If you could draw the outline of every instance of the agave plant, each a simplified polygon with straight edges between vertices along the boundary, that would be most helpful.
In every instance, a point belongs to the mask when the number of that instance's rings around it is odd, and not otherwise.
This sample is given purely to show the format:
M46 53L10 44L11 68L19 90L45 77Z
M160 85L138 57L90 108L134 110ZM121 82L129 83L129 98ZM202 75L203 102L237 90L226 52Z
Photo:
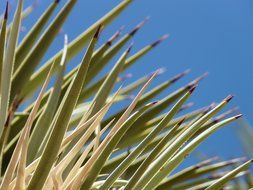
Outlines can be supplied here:
M179 113L191 106L187 102L199 82L205 75L197 78L158 101L152 101L156 96L168 88L190 71L185 71L151 89L147 87L162 71L158 70L127 85L115 88L125 77L121 74L165 39L166 35L129 56L132 45L125 47L144 24L146 20L137 25L134 29L118 39L122 32L122 27L107 41L99 47L95 46L103 29L121 13L133 0L127 0L123 1L77 37L69 44L67 35L64 36L64 47L43 64L43 58L78 0L69 0L50 23L49 19L60 2L56 0L52 2L29 31L24 38L19 40L19 36L22 20L29 16L34 6L23 9L23 0L18 0L17 7L12 21L8 21L8 1L4 13L0 21L1 25L0 42L0 71L1 75L0 90L1 95L0 114L0 130L1 190L22 189L34 190L47 189L98 189L102 190L113 189L129 190L172 189L203 189L212 190L228 187L233 183L229 182L246 173L251 162L251 159L238 166L244 159L240 158L224 161L214 158L208 159L175 173L174 171L198 145L217 130L239 118L241 114L228 117L232 111L216 116L228 103L232 98L231 94L217 104L209 106L184 114ZM80 63L70 71L65 72L68 63L84 49L87 49ZM102 75L104 69L113 59L119 56L118 60L107 74ZM108 112L113 104L120 104L122 108ZM129 105L125 107L119 103L125 100L131 101ZM119 55L123 48L123 53Z

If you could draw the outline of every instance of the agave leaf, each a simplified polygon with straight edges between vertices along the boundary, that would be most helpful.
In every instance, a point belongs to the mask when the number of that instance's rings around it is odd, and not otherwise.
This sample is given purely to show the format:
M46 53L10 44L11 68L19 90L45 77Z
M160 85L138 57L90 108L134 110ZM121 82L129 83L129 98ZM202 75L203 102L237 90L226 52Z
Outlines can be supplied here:
M4 56L5 51L6 37L7 19L8 21L8 1L7 1L4 17L1 29L0 36L0 80L2 76L2 68Z
M118 188L126 185L128 181L126 180L121 179L117 179L113 185L112 187L114 188ZM96 182L95 182L92 187L91 189L94 190L100 189L99 188L105 181L106 180L101 180Z
M62 187L65 187L72 179L78 171L85 159L87 158L88 154L91 150L94 145L95 141L93 140L87 147L83 152L79 158L76 162L74 166L71 169L68 175L64 181L64 184L63 182ZM110 126L113 122L113 119L105 128L101 130L101 131L102 136L105 132Z
M111 71L108 75L108 76L102 85L94 98L94 105L93 109L91 113L91 116L98 111L105 102L116 81L117 77L121 70L123 65L125 62L126 58L130 51L132 46L130 46L122 55Z
M239 116L237 116L229 118L218 123L208 129L202 133L194 139L181 150L160 169L158 173L154 175L154 176L145 187L144 189L148 189L148 188L157 186L157 184L158 184L180 164L187 156L188 155L204 140L217 130L227 124L241 117L241 115Z
M39 36L41 32L51 16L53 12L57 6L59 2L59 1L56 0L51 3L51 4L43 14L37 21L33 27L29 31L29 32L22 41L19 45L16 51L16 56L14 68L14 72L17 69L25 58L26 56L32 48L34 44Z
M240 119L238 122L240 126L240 130L237 130L237 132L239 139L240 140L244 150L247 155L251 157L253 156L253 153L251 147L251 143L253 139L253 131L251 127L248 122L244 119Z
M33 161L30 165L25 168L25 178L27 178L36 168L39 161L39 159L37 159ZM9 189L13 189L17 181L17 177L15 177L12 181L9 186Z
M166 89L172 84L188 73L188 71L186 71L182 73L177 75L171 79L157 86L153 89L143 95L141 99L139 100L136 106L136 110L137 109L147 102L153 98L157 95L164 91ZM124 112L126 108L114 114L108 118L108 119L104 121L104 125L105 124L113 118L119 118L120 115Z
M114 40L120 35L121 29L120 29L104 44L97 50L93 53L91 61L91 64L97 60L101 55L102 54L109 48ZM64 84L62 88L62 94L66 94L65 93L71 82L79 67L78 65L77 67L73 69L65 76L64 77ZM47 92L43 98L44 102L43 100L42 104L45 103L50 94L51 89L47 91ZM28 111L31 109L32 105L32 104L25 110ZM30 97L29 96L29 94L23 93L26 94L26 98ZM28 91L30 89L29 87Z
M39 3L35 1L34 3L23 10L21 14L21 19L22 21L28 17L33 11L37 6L37 3ZM7 35L9 35L10 30L13 24L12 22L8 25L7 30ZM1 22L1 17L0 19L0 24Z
M68 51L67 61L68 61L80 52L87 43L87 42L95 31L99 25L103 25L104 28L107 25L117 17L132 1L133 0L125 0L120 3L120 4L110 11L96 22L80 35L69 44ZM49 60L37 71L32 75L28 85L31 87L29 92L27 93L30 94L33 92L41 85L41 80L42 82L45 78L46 74L54 61L60 61L60 59L62 55L62 51L60 51Z
M123 67L122 71L124 71L128 68L134 63L147 53L150 51L148 50L154 49L152 48L156 46L149 45L140 50L136 53L127 59L126 62ZM87 89L83 89L82 93L81 93L79 101L82 101L90 96L96 92L96 91L101 85L107 76L106 74L105 76L104 76L93 84L87 87Z
M162 115L148 122L144 125L144 129L142 128L138 129L140 130L131 131L130 134L129 134L122 139L122 143L119 144L119 148L125 148L125 147L138 142L142 139L148 134L149 134L152 129L152 128L157 122L161 120ZM190 123L197 121L205 112L206 114L205 107L204 109L198 110L180 117L173 120L165 127L166 129L169 128L175 124L175 122L178 122L178 119L185 117L186 122L187 121L191 120ZM232 109L227 112L218 116L218 117L214 119L209 121L205 124L194 134L192 138L196 136L214 124L220 121L225 118L227 114L233 112L233 109ZM183 124L182 127L181 127L177 130L180 131L191 124L189 123L185 123L187 124ZM156 139L157 140L151 143L154 144L160 140L162 138L160 137Z
M93 57L92 55L91 66L95 67L94 66L93 64L94 64L101 59L101 58L105 53L111 46L113 42L121 33L121 30L124 28L120 28L111 38L98 49L94 52ZM70 81L72 77L73 78L74 75L77 71L79 66L76 67L69 72L64 79L65 83L63 84L69 83L69 79Z
M140 98L146 89L153 79L155 77L156 73L154 73L147 82L142 88L137 95L128 108L124 113L119 119L114 126L110 132L103 141L100 145L92 155L91 157L88 161L82 168L78 174L72 180L67 186L68 187L72 186L72 185L77 188L81 186L86 179L90 170L95 162L97 157L100 153L106 146L108 142L119 128L126 120L134 108Z
M87 122L81 121L80 120L80 124L75 128L71 134L64 138L64 139L61 146L63 147L65 146L81 134L83 133L81 132L86 131L83 129L86 129L97 117L103 113L107 113L106 112L109 108L113 102L113 99L111 102L107 104L99 111L93 116L86 121ZM86 113L88 114L83 114L88 117L90 114L90 112ZM114 98L116 98L117 93L116 93Z
M11 88L12 84L11 85L12 73L13 67L15 59L15 51L18 39L20 27L21 18L21 14L23 5L23 0L19 0L17 9L16 10L10 34L9 41L7 46L6 53L4 57L2 73L1 86L1 99L0 116L1 114L0 121L0 136L1 136L3 129L5 123L7 118L7 114L9 107L9 102L11 94L10 93Z
M49 47L55 38L64 22L68 16L73 7L77 1L75 0L71 0L67 2L67 3L61 10L55 18L42 35L36 44L29 53L24 60L17 69L14 74L12 82L13 83L12 90L12 96L11 100L13 100L14 96L18 93L23 91L22 90L27 83L30 77L36 68L47 51ZM20 98L23 98L21 93ZM31 87L28 84L29 88Z
M132 46L130 46L122 55L117 62L111 71L101 87L94 98L93 103L94 101L94 105L91 111L90 116L92 116L99 111L106 101L106 100L116 81L117 77L121 70L123 65L125 62L126 58L130 51ZM68 147L72 147L75 142L72 142L70 146ZM78 140L78 138L75 139Z
M55 171L56 169L57 173L56 175L61 175L63 171L63 168L64 170L75 156L76 156L83 146L84 145L95 130L97 126L101 121L108 110L110 106L108 106L94 121L90 126L85 132L75 145L67 154L54 169ZM95 140L94 142L96 142Z
M38 119L38 120L35 126L31 135L30 140L28 151L28 164L29 162L30 164L37 154L37 152L41 144L41 143L46 136L46 134L50 132L49 126L52 121L55 112L57 108L58 103L61 92L61 86L63 81L64 73L66 65L67 47L68 40L67 36L65 36L64 45L64 49L63 56L58 69L58 74L54 87L52 91L45 109L43 111Z
M168 105L170 105L180 97L186 92L194 86L199 83L199 81L203 79L204 76L205 78L205 74L201 76L194 80L184 87L181 88L177 90L163 99L154 107L141 118L140 118L139 122L136 122L136 125L141 125L146 122L151 118L152 118L160 113L165 109L166 109ZM133 127L134 129L134 126Z
M146 83L149 78L149 76L145 76L141 78L126 86L122 88L121 92L119 93L125 95L129 94L135 90L137 89L144 84Z
M118 155L117 151L115 154L117 155L112 159L107 162L102 171L104 173L108 173L112 172L112 170L127 156L124 151L122 154ZM129 175L127 174L131 175L133 174L132 170L135 171L136 171L137 167L139 167L141 162L146 158L145 156L141 156L133 162L131 166L127 169L126 173L126 177ZM144 150L142 154L145 155L147 152L150 153L149 151L153 149L161 140L165 136L162 134L152 140ZM183 119L185 118L185 122L187 119L188 118L183 115L183 116L175 119L170 122L169 124L172 128L173 125L175 125ZM118 148L119 153L120 152L124 149L131 146L134 146L136 142L132 142L134 143L129 143L129 144L123 147ZM150 130L145 136L149 134L152 131ZM127 154L130 154L129 150ZM157 125L159 122L155 124ZM165 116L164 114L163 117ZM175 137L176 138L177 134Z
M253 161L251 160L248 161L241 165L236 168L219 179L217 180L212 184L208 187L207 186L206 190L214 190L222 188L223 186L238 174L243 171L247 170Z
M28 140L31 127L39 107L44 91L45 91L50 79L52 75L52 70L53 66L52 66L45 81L44 85L43 85L35 104L34 107L31 112L21 133L21 135L14 150L10 161L7 168L0 187L1 190L7 189L11 181L13 176L21 154L21 150L22 152L22 158L18 173L19 177L18 176L19 180L17 180L17 188L21 187L22 189L24 181L24 175L23 177L26 160L26 156L27 143L24 141Z
M207 162L205 161L193 166L191 166L173 175L168 177L158 188L160 187L162 188L174 185L188 180L193 179L198 177L212 172L238 163L242 161L245 158L236 158L238 159L233 159L228 161L224 161L212 164L206 164ZM214 160L212 159L208 159L207 161L211 160L212 161Z
M87 85L104 67L121 49L136 33L141 27L142 26L143 26L146 21L147 20L144 20L134 28L131 32L127 34L123 37L112 47L106 52L104 54L100 59L93 63L89 71L90 74L87 75Z
M166 149L152 164L152 167L151 167L145 172L141 178L136 184L135 189L140 189L147 185L146 181L148 181L153 178L153 177L162 167L167 161L169 159L173 156L178 149L179 148L196 132L197 132L200 127L204 124L215 114L225 106L232 98L232 96L228 96L228 97L224 99L221 103L198 120L185 130L180 136L180 138L178 138L171 144Z
M79 69L77 74L67 92L55 116L55 120L50 127L52 127L52 131L50 135L49 139L42 154L42 156L40 160L36 170L27 188L28 190L37 189L41 189L45 182L52 167L61 145L65 133L67 129L70 117L73 110L76 105L78 97L85 80L86 73L87 73L92 54L99 34L100 26L92 39L84 57L82 61L82 65Z
M130 129L128 133L123 137L122 141L127 139L131 139L133 136L133 134L137 135L137 131L141 131L143 129L142 126L145 126L145 122L146 123L160 113L175 101L186 92L195 84L190 84L170 94L164 98L155 106L144 114L143 115Z
M123 67L123 70L127 69L130 66L144 55L150 50L158 45L162 40L158 40L150 45L147 46L142 49L132 56L127 59L126 62ZM100 88L107 76L106 74L104 77L103 77L93 84L86 89L86 88L82 90L78 103L80 103L92 95ZM128 40L132 38L129 38L133 35L127 34L123 39L118 42L115 46L108 50L107 53L105 51L105 57L107 61L105 62L108 62L112 57L114 55L120 50L119 48L123 46L123 41L125 45L127 39ZM64 90L68 86L71 78L78 68L78 66L72 70L65 78L66 83L65 81ZM100 50L97 50L94 54L93 58L92 59L91 64L95 63L100 60L96 58L99 53L100 55ZM143 24L140 23L131 33L136 33L137 29ZM27 90L33 89L33 84L30 84L30 88ZM91 77L94 77L94 71L88 73L93 73ZM36 83L35 88L35 89L38 87ZM29 93L25 93L27 97ZM155 46L153 45L152 44L156 44ZM104 63L104 58L103 61Z
M142 175L152 162L161 152L165 146L171 139L171 138L175 136L176 132L176 131L181 125L184 121L184 117L183 120L182 120L169 131L166 135L157 145L153 150L146 158L142 163L140 166L132 176L128 183L125 187L124 189L127 190L132 189L135 185L135 183L140 179L138 178Z
M107 160L122 137L136 120L148 109L155 104L152 103L145 106L138 111L132 114L122 125L116 132L113 136L108 143L106 147L101 153L98 157L92 169L86 181L89 182L83 185L84 186L83 188L90 186L95 181L103 166L106 161Z
M168 113L164 118L152 131L136 148L133 152L131 152L129 156L110 174L106 181L101 187L100 189L109 189L114 182L127 168L140 154L146 147L148 143L160 133L165 125L169 122L171 121L171 120L181 107L186 100L188 99L195 88L196 87L194 87L187 92L174 106Z
M129 131L122 139L118 146L119 149L123 149L131 145L135 144L139 142L143 139L145 138L145 136L151 132L154 126L156 126L162 119L166 114L162 114L162 115L157 117L157 118L152 119L143 125L143 128L140 127L140 129L136 130L135 131L132 127ZM184 118L185 118L185 122L187 122L193 119L198 118L201 114L202 116L203 111L204 110L200 109L181 116L174 119L165 126L165 129L167 129L173 126L177 123ZM161 137L158 137L154 139L150 144L155 144L161 140Z
M137 26L133 31L136 31L130 33L126 35L118 42L112 48L111 46L112 42L119 34L120 30L110 39L99 49L94 53L92 57L90 66L89 71L87 74L87 78L85 83L85 87L99 72L121 49L133 36L137 31L144 23L144 21L138 25ZM64 82L63 91L67 91L66 90L70 83L73 77L77 71L79 67L80 66L76 66L64 79ZM105 77L104 80L95 85L95 89L93 88L92 92L94 92L94 90L99 90L106 79ZM83 92L82 92L79 99L79 103L83 101L84 100L83 95L86 97L91 93ZM102 54L101 58L98 56ZM110 47L111 47L109 50L106 50Z
M130 32L120 39L115 45L105 52L104 53L102 56L97 59L92 60L91 65L89 69L89 73L87 74L87 78L86 85L94 78L110 61L122 48L134 35L144 24L147 21L145 20L140 23ZM73 70L77 70L78 67ZM74 73L73 71L72 73Z
M143 48L131 57L129 59L126 63L125 68L124 66L124 71L131 66L138 60L143 56L148 53L148 52L154 48L166 39L167 39L168 35L165 35L163 36L159 39Z

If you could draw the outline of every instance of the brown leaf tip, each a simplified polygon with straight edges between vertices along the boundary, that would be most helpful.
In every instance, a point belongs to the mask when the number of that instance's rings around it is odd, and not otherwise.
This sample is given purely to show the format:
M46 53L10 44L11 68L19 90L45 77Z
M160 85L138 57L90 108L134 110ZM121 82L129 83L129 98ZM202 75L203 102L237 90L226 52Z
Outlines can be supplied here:
M195 89L196 89L197 85L195 85L191 87L189 91L190 94L192 94Z
M199 82L209 75L208 71L207 73L206 71L204 74L198 77L195 81L197 84Z
M61 1L59 0L55 0L55 3L59 3Z
M229 102L231 101L234 96L233 95L229 95L223 100L228 103Z
M145 106L151 106L155 105L160 101L154 101L149 103Z
M143 21L138 24L133 30L129 32L130 37L131 36L135 35L138 30L149 20L149 17L146 17Z
M133 44L132 42L128 48L127 47L126 53L129 53L131 50L133 46Z
M177 126L181 126L186 119L186 117L182 118L177 124Z
M239 114L235 116L235 119L238 119L242 117L243 115L244 114Z
M169 34L167 34L163 36L159 39L151 44L151 47L155 47L159 44L165 40L169 37Z
M184 76L190 72L190 69L189 69L185 71L181 73L180 73L172 78L170 82L173 83L174 83Z
M102 25L99 25L94 36L94 38L98 38L100 34L102 27Z
M121 33L124 28L124 26L122 26L119 30L114 33L116 34L113 34L113 35L107 42L108 45L111 46L114 40L119 37Z
M5 11L4 18L6 21L8 19L9 5L9 1L6 2L6 7Z

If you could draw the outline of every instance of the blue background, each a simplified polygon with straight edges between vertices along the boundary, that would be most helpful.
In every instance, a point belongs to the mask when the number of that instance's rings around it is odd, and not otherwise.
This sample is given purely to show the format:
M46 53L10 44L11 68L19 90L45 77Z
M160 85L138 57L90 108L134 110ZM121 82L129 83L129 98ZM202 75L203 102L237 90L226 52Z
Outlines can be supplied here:
M130 82L161 67L165 67L168 71L160 76L152 85L158 84L176 74L190 68L192 72L172 88L167 90L160 98L165 96L168 93L207 71L211 74L199 85L191 100L195 102L194 109L207 105L214 101L218 102L231 93L236 96L229 107L239 106L241 111L249 121L253 117L252 106L253 88L252 84L253 78L252 72L253 66L253 2L249 0L157 0L135 0L111 26L106 29L101 37L100 44L123 25L125 26L124 33L130 30L146 16L151 16L150 20L133 39L134 43L133 53L139 49L150 43L164 34L169 33L170 37L163 43L153 51L126 72L133 74L133 78L126 82ZM62 47L63 39L63 33L68 34L70 40L74 39L81 32L121 1L117 0L103 1L85 0L79 0L72 13L63 28L63 32L58 36L46 57L45 60L56 52ZM236 136L234 128L239 126L234 125L226 127L218 132L201 145L199 149L209 156L216 155L227 158L235 157L243 155L243 153ZM28 29L36 20L51 1L52 0L41 0L38 7L32 14L23 24ZM72 64L77 64L80 59L79 55ZM25 6L29 5L33 1L25 0ZM3 7L5 0L0 0L2 11ZM62 1L61 6L66 2ZM15 5L15 1L10 1Z

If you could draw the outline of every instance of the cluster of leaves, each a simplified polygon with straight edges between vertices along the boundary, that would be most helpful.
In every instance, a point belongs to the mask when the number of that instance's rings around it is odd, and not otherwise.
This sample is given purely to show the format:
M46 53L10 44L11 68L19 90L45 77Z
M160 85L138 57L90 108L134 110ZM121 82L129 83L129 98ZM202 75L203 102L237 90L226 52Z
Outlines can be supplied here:
M53 1L22 40L18 43L19 35L22 21L31 13L32 7L23 10L23 0L19 0L12 22L8 22L8 2L4 13L0 21L1 26L0 41L0 91L1 95L0 114L0 140L1 190L15 189L19 190L26 189L30 190L51 189L97 189L104 190L113 188L122 190L159 189L200 189L215 190L231 184L228 182L246 173L251 160L237 166L243 159L239 158L227 161L221 161L214 157L184 169L176 173L172 173L198 145L217 130L239 118L241 114L226 118L232 111L227 112L215 117L228 103L232 99L230 95L217 104L193 111L183 115L177 115L183 110L190 106L187 102L203 75L184 86L169 94L160 101L152 102L155 97L188 73L187 71L177 75L146 92L149 85L159 74L159 70L115 91L115 84L120 83L124 78L119 75L130 67L167 37L165 36L129 56L132 44L121 54L111 70L104 75L100 74L104 68L126 45L146 21L141 22L131 31L119 39L122 28L97 49L96 45L102 29L112 22L133 0L124 0L70 43L65 35L63 49L53 56L40 67L42 60L77 1L69 0L51 22L47 25L54 11L59 4L59 0ZM65 75L66 66L83 48L87 48L80 63ZM139 88L137 95L132 98L129 106L123 107L110 115L108 111L113 104L120 102L129 98ZM30 98L40 89L36 101ZM54 76L54 84L47 86ZM165 113L166 107L171 109Z

